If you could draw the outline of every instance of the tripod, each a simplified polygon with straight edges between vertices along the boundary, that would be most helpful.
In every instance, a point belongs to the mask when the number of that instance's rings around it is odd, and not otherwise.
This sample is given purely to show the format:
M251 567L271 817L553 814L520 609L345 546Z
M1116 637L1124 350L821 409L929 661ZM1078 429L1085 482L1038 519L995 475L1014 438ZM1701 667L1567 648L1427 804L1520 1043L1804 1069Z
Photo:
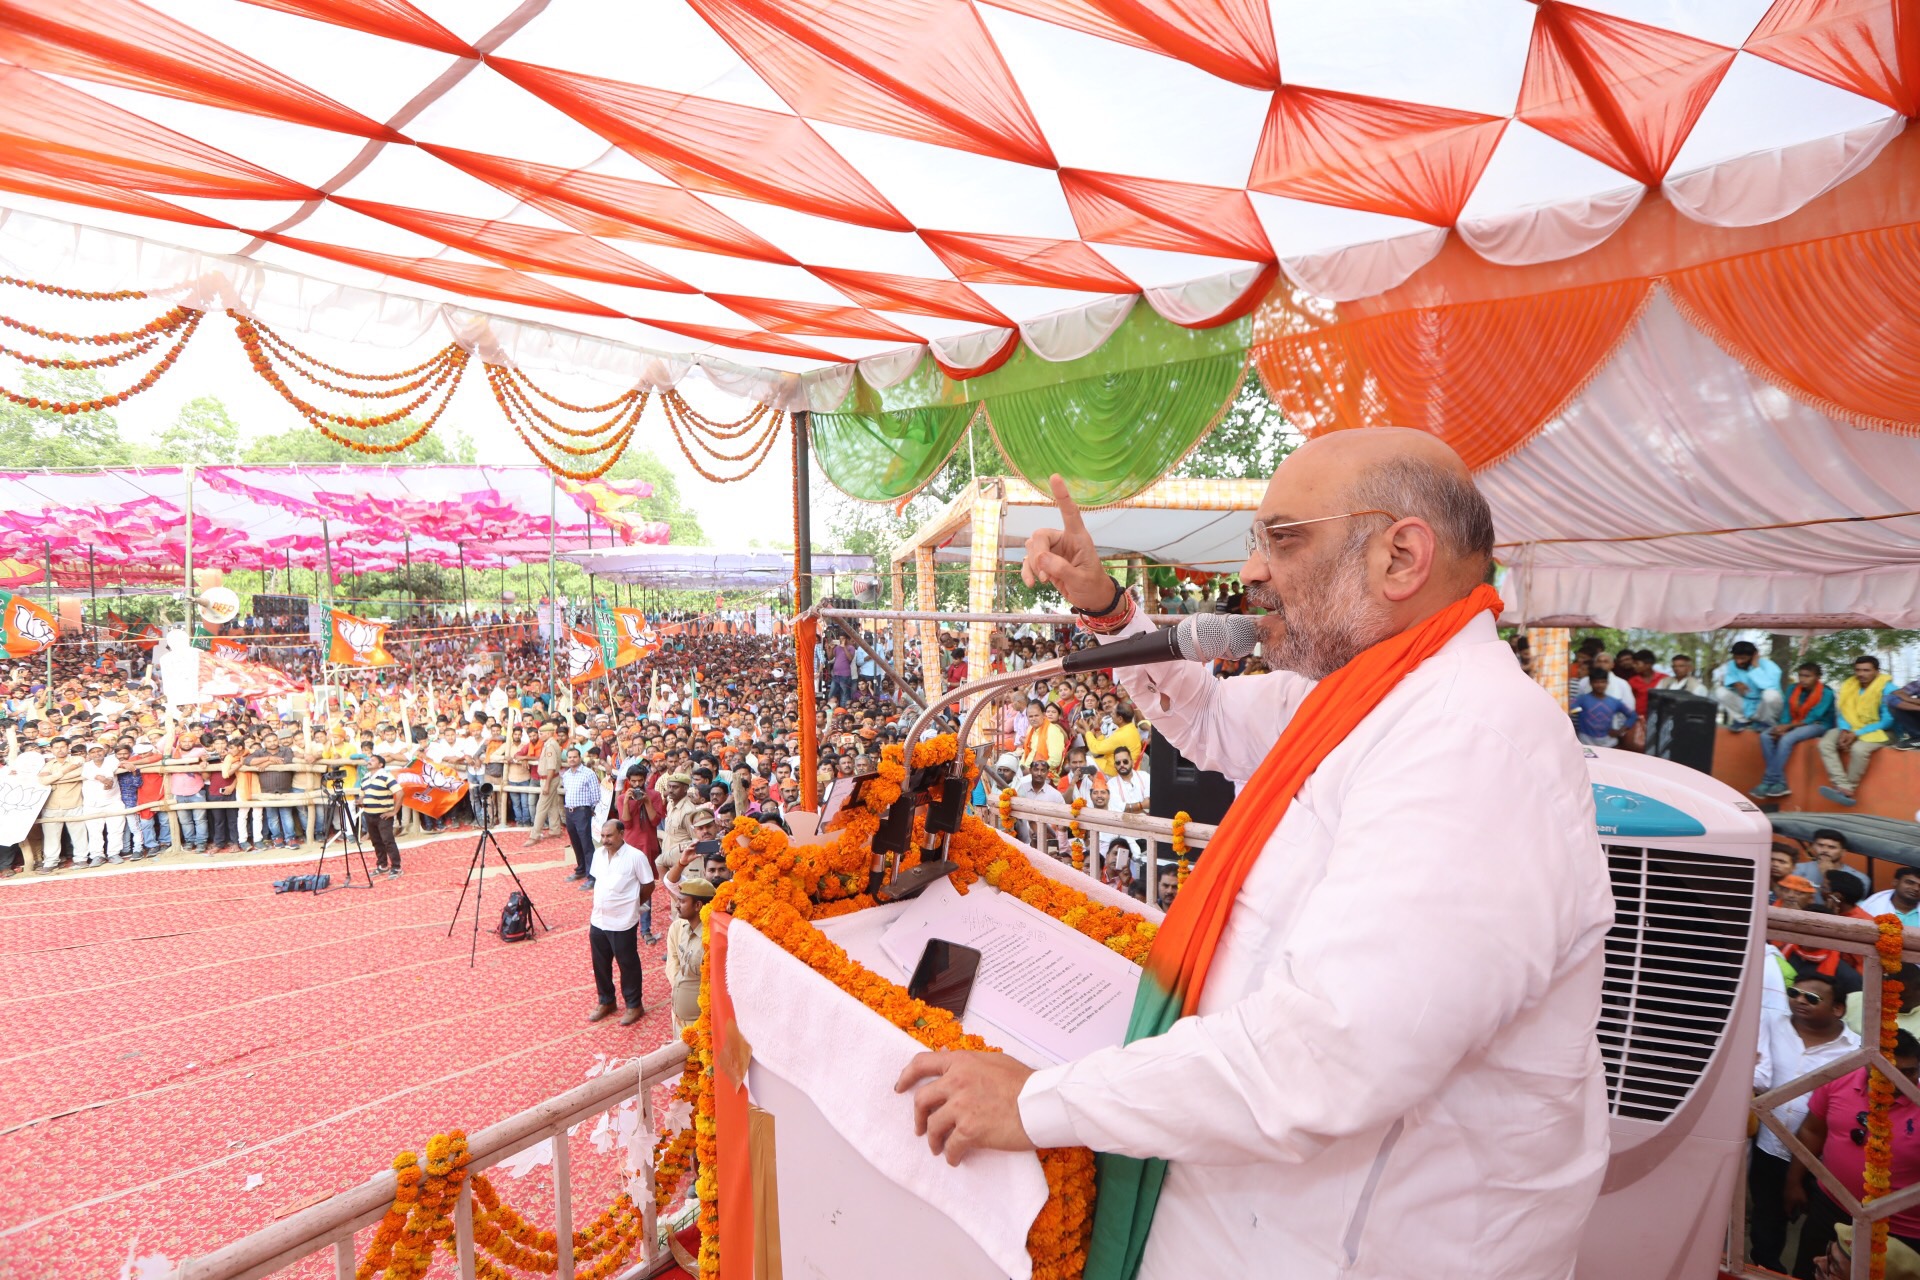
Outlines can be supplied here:
M315 895L320 893L319 878L329 851L335 840L339 839L344 872L342 887L352 887L351 870L351 855L358 855L366 883L359 887L372 889L372 880L358 832L346 801L342 783L337 782L327 790L326 818L330 829L320 848L313 879Z
M449 939L463 908L468 883L474 884L476 903L469 963L470 969L474 966L477 955L477 939L480 922L487 848L491 846L527 902L541 928L551 930L539 913L491 829L491 806L489 802L493 784L483 783L484 792L469 792L479 829L468 875L447 932Z

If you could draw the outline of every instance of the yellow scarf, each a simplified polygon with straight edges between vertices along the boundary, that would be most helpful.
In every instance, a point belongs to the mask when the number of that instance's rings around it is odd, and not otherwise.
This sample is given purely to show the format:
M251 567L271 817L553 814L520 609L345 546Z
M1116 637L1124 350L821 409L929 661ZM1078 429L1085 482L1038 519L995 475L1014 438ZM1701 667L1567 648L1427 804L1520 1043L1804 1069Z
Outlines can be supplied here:
M1849 676L1836 687L1836 698L1842 724L1847 727L1877 723L1882 717L1882 701L1891 677L1882 672L1868 685L1863 688L1856 677ZM1871 743L1883 743L1889 740L1888 735L1883 729L1857 735L1860 740Z

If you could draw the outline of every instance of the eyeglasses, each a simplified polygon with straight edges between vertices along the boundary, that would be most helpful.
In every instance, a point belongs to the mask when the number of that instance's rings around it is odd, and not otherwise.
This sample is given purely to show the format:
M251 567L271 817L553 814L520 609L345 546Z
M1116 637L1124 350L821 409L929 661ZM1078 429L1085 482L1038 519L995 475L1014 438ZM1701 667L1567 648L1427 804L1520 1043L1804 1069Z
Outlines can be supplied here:
M1331 521L1370 515L1386 516L1390 522L1396 522L1400 518L1391 512L1379 509L1367 509L1346 513L1295 521L1263 521L1256 517L1251 524L1245 538L1245 550L1248 557L1258 556L1264 559L1271 558L1272 535L1279 531Z
M1809 1004L1818 1004L1823 999L1819 993L1805 990L1796 987L1787 989L1788 999Z

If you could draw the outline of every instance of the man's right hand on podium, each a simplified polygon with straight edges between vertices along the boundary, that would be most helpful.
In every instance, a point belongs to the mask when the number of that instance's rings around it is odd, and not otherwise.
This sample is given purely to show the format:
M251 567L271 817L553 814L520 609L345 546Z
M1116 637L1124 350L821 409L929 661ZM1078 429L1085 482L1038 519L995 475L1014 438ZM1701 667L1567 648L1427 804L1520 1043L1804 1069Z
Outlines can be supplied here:
M1021 1122L1018 1097L1032 1069L1005 1053L967 1051L963 1052L928 1052L915 1055L896 1084L896 1092L914 1091L916 1134L927 1137L932 1152L956 1166L975 1149L1022 1151L1035 1149Z

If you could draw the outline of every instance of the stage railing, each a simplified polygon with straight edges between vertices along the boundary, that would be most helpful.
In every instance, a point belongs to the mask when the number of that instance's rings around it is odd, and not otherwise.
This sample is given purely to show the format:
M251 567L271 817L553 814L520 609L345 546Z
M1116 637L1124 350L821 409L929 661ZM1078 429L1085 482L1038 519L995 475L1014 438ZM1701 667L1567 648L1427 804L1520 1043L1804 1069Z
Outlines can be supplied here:
M661 1247L652 1187L652 1152L655 1138L653 1090L672 1085L680 1077L687 1052L685 1045L674 1041L643 1057L468 1136L469 1173L480 1172L540 1143L552 1140L558 1280L572 1280L574 1269L569 1127L637 1097L640 1125L632 1140L647 1190L636 1197L642 1216L644 1256L616 1274L613 1280L628 1280L660 1274L671 1264L671 1252ZM353 1280L356 1267L354 1234L380 1221L394 1201L397 1183L389 1168L356 1185L204 1255L179 1262L171 1280L248 1280L269 1275L320 1251L331 1251L334 1280ZM473 1233L471 1181L462 1184L454 1216L457 1265L462 1280L475 1280L479 1267Z
M1144 881L1145 901L1158 903L1160 851L1162 844L1172 847L1172 820L1100 809L1090 804L1084 807L1077 822L1094 836L1086 841L1086 871L1097 878L1104 878L1105 860L1099 833L1145 838L1147 846ZM1028 824L1035 838L1030 842L1043 853L1064 860L1071 855L1066 841L1069 824L1075 820L1065 799L1057 803L1015 799L1009 809L1015 820ZM1212 838L1216 829L1213 825L1188 822L1183 838L1191 848L1201 848ZM998 811L996 795L989 794L987 808L981 815L983 820L995 825Z
M1796 943L1818 950L1836 949L1864 958L1860 1048L1821 1067L1753 1097L1750 1106L1759 1123L1771 1130L1841 1209L1851 1217L1855 1232L1849 1280L1867 1280L1869 1270L1868 1240L1872 1222L1920 1206L1920 1183L1894 1188L1888 1196L1863 1206L1828 1167L1771 1113L1784 1102L1873 1064L1911 1101L1920 1106L1920 1087L1896 1070L1879 1051L1884 1020L1881 1003L1882 985L1886 975L1876 949L1878 930L1873 921L1771 907L1768 912L1768 937L1777 944ZM1726 1268L1733 1275L1754 1280L1777 1280L1779 1272L1747 1259L1747 1179L1743 1174L1735 1187ZM1908 962L1920 960L1920 930L1904 930L1902 960ZM1754 1212L1784 1213L1783 1206L1754 1206ZM1829 1140L1849 1141L1848 1132L1829 1135ZM1751 1160L1752 1144L1748 1143L1746 1159Z

